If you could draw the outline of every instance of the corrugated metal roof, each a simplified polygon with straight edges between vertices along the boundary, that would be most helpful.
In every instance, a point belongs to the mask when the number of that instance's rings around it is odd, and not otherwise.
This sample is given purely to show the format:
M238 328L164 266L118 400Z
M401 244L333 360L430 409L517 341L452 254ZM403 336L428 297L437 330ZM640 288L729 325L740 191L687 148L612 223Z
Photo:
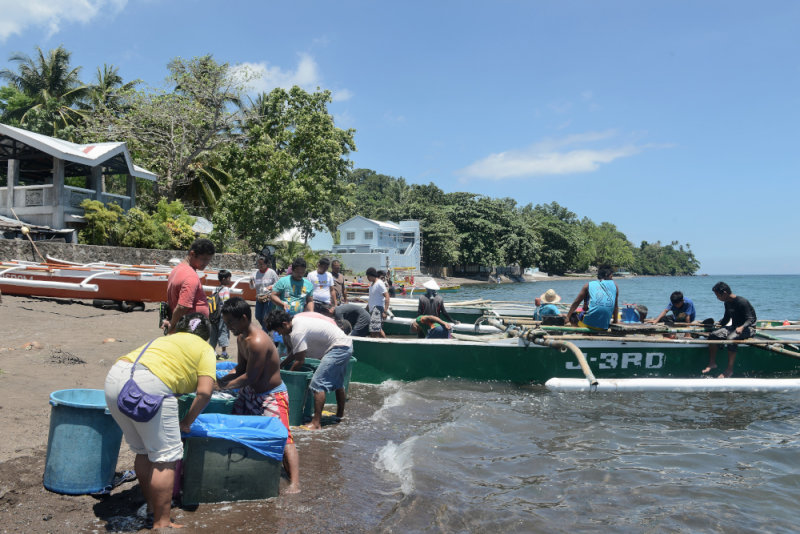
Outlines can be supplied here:
M5 135L18 141L57 158L89 166L97 166L121 154L124 158L127 164L129 174L136 177L156 182L157 176L143 168L133 164L125 142L113 142L86 144L78 144L29 131L11 126L0 124L0 135Z

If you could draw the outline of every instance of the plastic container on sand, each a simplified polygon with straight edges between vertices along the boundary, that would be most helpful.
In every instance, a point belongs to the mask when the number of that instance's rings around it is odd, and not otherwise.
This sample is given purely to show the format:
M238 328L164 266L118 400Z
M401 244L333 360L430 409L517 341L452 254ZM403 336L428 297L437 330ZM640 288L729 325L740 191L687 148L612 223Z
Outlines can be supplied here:
M51 410L46 462L43 483L48 490L64 494L75 495L99 492L113 483L122 437L122 431L108 411L103 390L89 389L68 389L53 392L50 396Z

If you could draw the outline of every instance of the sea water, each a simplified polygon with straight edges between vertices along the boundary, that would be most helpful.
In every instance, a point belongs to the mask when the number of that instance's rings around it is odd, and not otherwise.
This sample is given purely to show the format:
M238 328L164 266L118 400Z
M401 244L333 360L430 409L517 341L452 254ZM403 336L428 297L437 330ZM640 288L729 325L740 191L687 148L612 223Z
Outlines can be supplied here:
M800 492L800 393L552 393L541 386L454 380L388 381L378 385L352 384L345 422L316 433L297 431L295 435L304 473L303 528L286 520L282 512L295 506L287 497L251 511L254 521L274 522L276 532L504 532L726 532L798 532ZM696 303L699 318L722 316L723 308L710 289L720 279L752 302L760 318L798 319L794 302L800 288L800 276L709 276L633 278L618 280L622 302L645 303L655 314L666 305L672 291L681 290ZM479 298L529 301L551 287L570 302L586 281L571 280L473 287L445 295L446 302Z

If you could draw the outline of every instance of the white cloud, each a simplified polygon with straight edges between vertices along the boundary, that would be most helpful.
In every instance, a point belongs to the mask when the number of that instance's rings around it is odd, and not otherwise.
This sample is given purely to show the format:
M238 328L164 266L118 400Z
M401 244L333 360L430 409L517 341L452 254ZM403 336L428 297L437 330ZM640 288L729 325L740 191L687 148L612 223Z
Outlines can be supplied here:
M278 66L271 65L267 62L247 62L236 65L233 69L234 73L243 76L247 79L248 90L253 93L267 93L276 88L289 89L296 85L307 91L312 92L323 86L323 82L318 65L312 56L307 53L299 53L298 62L295 69L284 69ZM332 91L332 101L339 102L348 100L355 96L353 92L345 88Z
M593 172L601 166L620 158L629 157L642 151L643 147L627 144L617 144L617 146L595 147L585 146L597 142L611 140L616 134L612 131L592 132L574 135L562 139L548 140L537 143L526 149L513 150L492 154L458 171L462 178L480 178L493 180L550 175L561 175Z
M276 88L289 89L296 85L308 91L314 91L320 84L320 76L317 64L309 54L301 53L299 57L298 64L294 70L285 70L278 66L272 66L266 62L253 63L248 62L237 65L234 70L242 72L247 72L250 78L249 85L254 92L268 92Z
M347 89L342 89L340 90L333 91L332 98L333 102L341 102L349 100L354 96L353 92Z
M0 0L0 41L4 41L12 35L20 34L30 27L43 27L47 29L49 37L56 34L63 25L74 22L83 23L89 22L103 11L105 16L113 16L125 7L128 0Z

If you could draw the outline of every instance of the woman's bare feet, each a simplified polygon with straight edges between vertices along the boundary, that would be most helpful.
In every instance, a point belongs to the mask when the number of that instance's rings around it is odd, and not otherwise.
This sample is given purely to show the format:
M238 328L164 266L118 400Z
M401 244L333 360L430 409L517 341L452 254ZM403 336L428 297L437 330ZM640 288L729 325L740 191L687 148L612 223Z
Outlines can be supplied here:
M179 529L184 528L184 525L175 523L174 524L171 520L167 525L159 526L153 525L153 530L159 531L163 529Z
M300 493L301 489L300 491L299 483L292 483L284 489L282 493L287 494L295 494Z
M722 373L716 378L729 378L732 376L733 372L731 369L727 370L723 373Z
M718 367L715 365L709 365L701 371L701 374L708 374L712 371Z

